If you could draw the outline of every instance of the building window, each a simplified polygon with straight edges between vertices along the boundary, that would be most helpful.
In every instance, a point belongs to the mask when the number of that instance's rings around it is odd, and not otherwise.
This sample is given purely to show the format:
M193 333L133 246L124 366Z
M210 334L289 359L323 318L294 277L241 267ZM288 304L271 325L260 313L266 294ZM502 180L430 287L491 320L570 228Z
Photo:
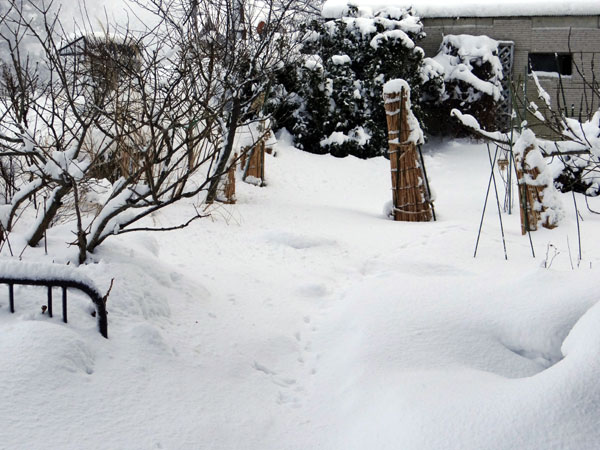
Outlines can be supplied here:
M556 76L560 75L563 76L572 76L572 54L546 53L529 53L529 64L528 73L535 72L542 75L546 74Z

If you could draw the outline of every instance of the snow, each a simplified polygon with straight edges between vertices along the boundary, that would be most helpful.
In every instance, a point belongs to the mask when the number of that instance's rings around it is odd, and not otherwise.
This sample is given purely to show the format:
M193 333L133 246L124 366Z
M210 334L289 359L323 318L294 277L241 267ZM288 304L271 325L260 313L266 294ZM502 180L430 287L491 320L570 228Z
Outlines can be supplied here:
M412 41L405 33L413 33L417 34L421 33L423 27L419 18L408 14L408 12L404 10L384 8L374 14L369 10L359 10L358 17L340 17L347 29L362 37L370 35L377 32L379 27L384 33L388 31L392 32L400 30L404 33L392 33L386 38L400 39L404 41ZM323 24L331 35L335 35L337 28L335 21L328 21ZM414 42L412 44L409 48L414 48Z
M423 62L420 75L423 83L425 83L439 76L443 76L445 72L445 68L438 62L432 58L428 57L423 59Z
M404 223L389 221L380 209L390 198L390 162L383 158L364 160L314 155L293 149L286 134L278 137L277 157L266 156L267 188L237 183L237 205L214 205L211 217L170 233L133 233L108 239L77 272L93 280L102 292L116 279L108 301L110 340L101 338L87 298L75 292L69 296L69 324L41 313L45 290L15 287L16 314L9 313L6 290L0 290L0 448L65 449L332 449L595 449L599 440L600 315L595 273L600 265L599 218L582 208L583 259L578 261L576 225L572 206L558 228L531 234L537 257L532 259L528 239L521 236L518 212L503 215L509 260L504 260L496 211L487 210L477 259L472 256L489 175L487 147L468 141L428 142L423 152L436 194L437 223ZM28 264L59 265L76 258L76 249L64 246L73 239L66 226L56 225L48 233L49 257L42 248L26 249L22 260ZM147 219L157 226L169 226L194 213L191 202ZM542 268L549 242L560 251L549 268ZM589 206L600 210L600 199L592 198ZM573 205L570 194L561 195L565 205Z
M67 266L63 264L47 264L22 261L16 262L13 260L0 260L0 276L36 281L41 280L57 280L66 281L64 280L75 281L84 284L95 290L99 293L100 292L95 286L92 280L88 277L79 272L77 268L71 266Z
M12 196L12 204L6 204L0 205L0 222L5 229L9 228L8 227L9 217L12 211L14 205L18 204L18 203L31 194L42 185L43 181L38 178L20 187L19 190Z
M406 94L407 121L410 132L409 136L405 142L411 142L417 144L422 144L424 141L424 135L419 123L412 110L412 106L410 98L410 94L411 90L409 85L404 79L393 79L386 82L383 87L383 91L384 95L399 94L404 91ZM393 99L389 99L385 102L396 101ZM394 115L389 112L386 111L386 114Z
M462 124L468 128L470 128L478 134L482 136L486 137L493 141L510 144L511 140L511 136L505 133L497 131L492 132L484 130L479 123L475 117L469 114L464 114L456 108L451 111L451 116L459 120Z
M316 70L323 69L323 65L321 57L318 55L307 55L304 59L304 65L307 69L312 70Z
M539 99L542 100L547 107L551 107L551 98L550 96L541 85L538 78L537 74L534 70L533 72L532 70L531 75L535 83L538 94Z
M595 0L572 0L568 2L561 0L507 0L500 2L489 0L418 0L354 0L350 2L346 0L327 0L323 7L322 13L325 18L339 18L348 12L348 3L358 6L360 11L373 15L382 10L399 9L406 9L411 8L416 16L423 18L448 17L502 17L525 16L561 16L584 15L600 15L600 3Z
M349 56L347 55L335 55L331 57L331 58L334 65L343 65L350 64L351 60Z
M112 192L109 199L105 204L100 213L94 219L90 227L90 236L93 238L101 238L112 233L118 234L122 224L128 221L135 212L126 209L122 211L127 204L138 201L150 192L150 188L146 185L142 184L127 186L124 190L121 184L125 181L122 177L114 183ZM108 224L102 228L102 226L106 221Z
M342 132L336 131L332 133L326 138L320 141L320 146L323 147L334 145L341 145L348 141L353 141L357 143L357 145L364 145L370 140L371 136L368 131L362 127L358 127L351 130L347 135Z
M573 77L570 75L562 75L557 72L550 72L535 70L537 71L533 71L538 77L545 78L557 78L570 79Z
M446 35L443 39L440 52L432 59L443 68L444 79L447 83L459 80L474 88L476 92L471 94L466 102L471 103L478 100L481 92L491 96L496 102L502 97L500 80L503 78L502 65L498 55L498 42L486 36L458 35ZM489 62L491 69L491 80L481 80L472 73L474 63L482 65Z
M383 41L393 40L396 41L401 41L403 46L410 49L415 48L415 44L405 32L401 30L389 30L382 33L377 34L370 42L370 46L375 49L378 49L382 42Z
M513 147L514 156L517 161L524 161L527 169L532 170L537 169L538 174L534 179L528 172L523 175L523 181L529 185L533 185L542 187L541 197L541 204L536 203L533 207L538 211L545 208L540 217L541 223L545 222L556 226L564 218L564 209L558 191L554 185L554 174L551 168L547 163L537 143L536 135L530 129L526 129L518 137Z
M535 102L530 102L529 107L529 109L533 114L536 118L542 122L545 122L545 118L541 111L539 111L539 108Z

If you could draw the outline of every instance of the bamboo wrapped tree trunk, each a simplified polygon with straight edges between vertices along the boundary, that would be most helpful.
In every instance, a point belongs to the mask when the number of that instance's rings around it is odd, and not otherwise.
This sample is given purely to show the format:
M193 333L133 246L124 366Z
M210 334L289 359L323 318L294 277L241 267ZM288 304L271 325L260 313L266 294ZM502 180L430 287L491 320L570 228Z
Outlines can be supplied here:
M247 155L243 155L243 162L242 166L245 167L243 180L258 186L265 186L265 157L267 141L271 132L270 129L270 122L267 120L261 120L261 121L257 128L260 137L251 149L247 150Z
M248 156L247 167L245 175L246 180L250 177L251 181L257 184L262 185L264 181L265 173L264 169L265 157L265 143L264 139L260 139L250 151Z
M234 153L234 162L229 169L224 183L223 190L224 203L229 204L236 204L235 185L235 175L237 163L235 161L237 161L237 153Z
M234 153L233 157L229 164L229 168L221 179L217 188L217 192L215 200L221 203L228 204L236 204L236 197L235 193L236 189L235 182L235 172L236 174L238 156L237 153Z
M549 229L554 229L557 225L556 221L551 220L552 215L547 214L547 209L544 203L545 190L554 188L539 182L540 170L536 167L530 167L527 163L527 157L530 152L534 151L534 145L529 145L522 151L515 151L514 155L517 174L521 224L521 231L523 235L530 231L536 231L538 228L538 223L542 222L542 226Z
M515 163L517 174L520 211L521 225L521 232L523 236L529 231L537 231L537 224L540 218L539 212L534 209L536 199L539 195L538 188L537 186L532 186L527 184L525 178L525 174L529 172L526 170L524 161L528 152L533 149L533 146L528 146L525 150L523 154L515 153Z
M421 134L418 124L410 108L410 90L407 83L402 80L392 80L384 85L384 97L388 129L393 201L393 212L394 220L399 221L422 222L432 220L432 207L429 197L424 169L421 165L417 147Z

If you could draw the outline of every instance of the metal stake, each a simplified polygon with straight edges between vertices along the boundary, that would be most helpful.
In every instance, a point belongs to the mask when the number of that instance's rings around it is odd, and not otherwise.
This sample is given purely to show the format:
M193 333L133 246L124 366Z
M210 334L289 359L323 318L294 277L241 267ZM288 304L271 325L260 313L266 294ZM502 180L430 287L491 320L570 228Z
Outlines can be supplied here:
M52 286L48 286L47 288L48 292L47 301L47 305L48 309L49 317L53 317L53 305L52 290Z
M66 287L62 287L62 300L63 318L63 322L66 323L67 323L67 289Z
M14 303L14 286L13 284L9 284L9 300L11 314L15 312Z

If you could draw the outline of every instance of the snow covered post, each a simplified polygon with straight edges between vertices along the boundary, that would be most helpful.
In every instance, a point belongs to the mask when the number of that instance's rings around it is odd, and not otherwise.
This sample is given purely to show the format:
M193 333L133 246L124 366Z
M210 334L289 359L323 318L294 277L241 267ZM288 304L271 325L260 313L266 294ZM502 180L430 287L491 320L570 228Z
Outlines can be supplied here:
M545 228L552 229L556 227L562 214L562 209L556 188L554 186L552 173L547 167L542 154L537 145L535 134L530 130L525 130L513 147L519 190L519 199L521 218L521 229L523 236L528 231L537 231L539 222Z
M383 91L387 121L393 197L393 213L395 221L406 221L423 222L432 220L432 207L423 168L416 148L423 140L423 135L417 120L411 111L410 96L410 88L405 80L395 79L387 82L384 86Z

